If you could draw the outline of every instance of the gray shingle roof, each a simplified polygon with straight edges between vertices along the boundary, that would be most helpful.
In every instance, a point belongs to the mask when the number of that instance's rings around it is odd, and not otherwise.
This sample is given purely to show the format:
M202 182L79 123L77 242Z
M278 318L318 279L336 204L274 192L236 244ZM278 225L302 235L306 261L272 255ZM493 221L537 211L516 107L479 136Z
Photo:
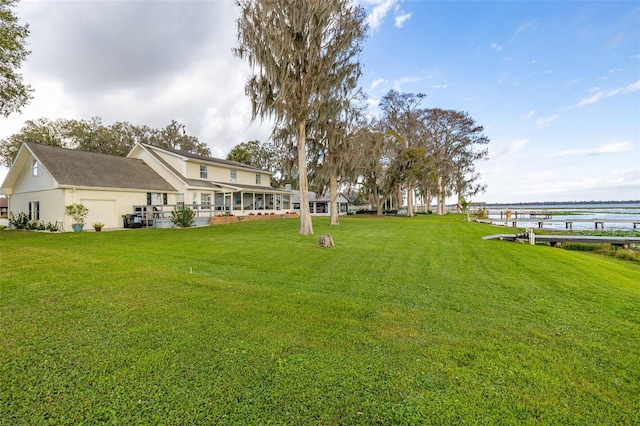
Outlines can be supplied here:
M142 160L81 151L31 143L25 143L45 168L60 185L92 187L152 190L161 191L177 191L172 186Z

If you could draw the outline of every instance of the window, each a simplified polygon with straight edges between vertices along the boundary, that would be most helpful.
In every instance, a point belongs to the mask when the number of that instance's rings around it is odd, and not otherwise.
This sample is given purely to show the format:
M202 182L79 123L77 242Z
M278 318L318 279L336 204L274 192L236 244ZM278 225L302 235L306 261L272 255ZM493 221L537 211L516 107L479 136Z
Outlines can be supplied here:
M205 179L208 178L208 170L206 165L200 165L200 178L201 178Z
M256 184L259 185L261 184L261 176L260 174L256 174Z
M211 204L211 194L203 193L201 193L201 202L202 208L206 208L206 209L210 208Z
M176 205L181 207L184 206L184 193L178 193L180 194L176 194L175 197Z
M30 202L28 203L29 213L29 220L38 220L40 219L39 210L39 201L33 201L35 202Z
M32 175L34 176L38 176L38 162L37 160L33 160L32 165Z
M231 170L230 175L230 181L233 182L237 182L237 170Z
M193 192L192 195L192 201L193 209L197 209L198 205L197 207L198 198L198 194L197 192Z
M147 205L159 205L163 204L166 205L167 203L167 194L165 193L147 193Z

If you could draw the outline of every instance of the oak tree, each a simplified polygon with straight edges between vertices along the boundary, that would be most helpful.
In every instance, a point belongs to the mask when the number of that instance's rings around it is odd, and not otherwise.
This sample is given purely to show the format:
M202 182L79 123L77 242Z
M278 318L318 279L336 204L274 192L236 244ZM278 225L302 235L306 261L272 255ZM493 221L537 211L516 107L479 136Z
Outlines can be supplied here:
M28 25L21 25L11 8L17 4L18 0L0 0L0 116L8 117L12 112L19 112L29 101L32 97L32 88L23 82L22 76L18 71L24 61L30 53L26 48L29 31Z

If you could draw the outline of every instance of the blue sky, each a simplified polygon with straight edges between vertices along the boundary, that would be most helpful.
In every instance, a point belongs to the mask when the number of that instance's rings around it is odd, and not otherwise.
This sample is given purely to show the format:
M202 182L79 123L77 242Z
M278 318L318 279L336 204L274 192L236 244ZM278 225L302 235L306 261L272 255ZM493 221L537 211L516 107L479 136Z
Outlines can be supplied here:
M378 7L393 3L382 20L371 20L372 31L363 51L364 75L362 82L374 105L391 88L405 92L427 94L422 106L467 111L491 138L489 159L477 165L488 191L475 197L480 201L500 202L640 199L640 6L639 2L475 1L406 1L378 3Z
M368 94L373 115L379 101L391 88L405 92L427 94L422 106L467 111L490 137L489 158L476 166L488 191L475 197L475 201L500 202L608 200L640 199L640 4L636 1L430 1L360 0L368 14L370 32L362 53L363 73L360 84ZM208 144L214 156L224 157L235 144L252 139L267 140L270 125L250 122L250 105L244 94L244 83L250 71L247 64L230 54L235 44L237 11L232 1L88 1L22 0L17 9L18 16L31 27L30 46L32 53L22 70L26 81L35 88L35 98L23 113L0 119L0 139L19 131L25 120L43 117L88 119L99 115L107 125L117 120L163 128L173 119L185 123L189 132ZM1 181L7 169L0 169Z

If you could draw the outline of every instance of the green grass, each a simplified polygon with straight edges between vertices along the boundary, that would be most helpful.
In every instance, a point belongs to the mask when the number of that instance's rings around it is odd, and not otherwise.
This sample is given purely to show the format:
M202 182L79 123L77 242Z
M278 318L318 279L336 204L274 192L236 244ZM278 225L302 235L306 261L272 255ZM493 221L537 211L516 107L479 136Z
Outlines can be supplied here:
M411 218L342 217L340 227L330 227L326 219L314 220L316 237L299 237L297 220L266 221L184 230L141 230L55 234L20 231L0 231L0 327L0 424L403 424L639 424L640 415L640 265L590 253L480 239L497 231L486 225L463 222L461 216ZM337 246L327 249L316 247L318 234L331 233Z

